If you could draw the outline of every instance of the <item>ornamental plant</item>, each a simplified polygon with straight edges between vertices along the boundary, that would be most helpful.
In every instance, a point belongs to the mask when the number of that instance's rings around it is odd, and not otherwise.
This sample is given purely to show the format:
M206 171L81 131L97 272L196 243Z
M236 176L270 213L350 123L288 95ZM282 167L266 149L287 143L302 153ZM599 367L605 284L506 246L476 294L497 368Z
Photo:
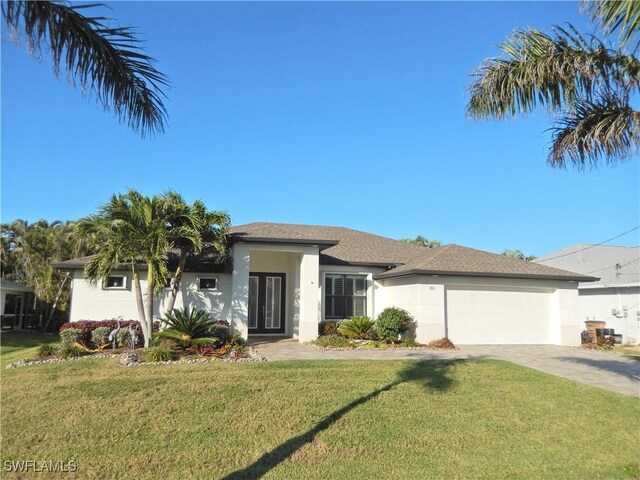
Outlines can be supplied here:
M375 329L378 336L381 340L391 343L395 343L403 333L407 332L413 324L414 320L412 316L405 310L397 307L388 307L381 312L375 324Z
M174 309L166 313L165 317L162 321L168 328L157 333L156 337L167 339L172 341L184 349L200 345L212 345L217 343L219 339L211 334L211 329L216 325L221 325L205 311L196 309L191 310L186 306L181 309Z
M366 339L370 338L370 334L374 327L375 322L368 317L364 316L359 317L354 317L346 321L341 323L337 329L337 333L347 338L360 339Z

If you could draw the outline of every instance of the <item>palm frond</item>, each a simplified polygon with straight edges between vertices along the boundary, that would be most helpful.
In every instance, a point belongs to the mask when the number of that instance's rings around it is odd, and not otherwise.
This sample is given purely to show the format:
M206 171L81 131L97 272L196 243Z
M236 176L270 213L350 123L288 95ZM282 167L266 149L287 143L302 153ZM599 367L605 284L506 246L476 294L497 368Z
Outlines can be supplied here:
M70 79L79 83L83 91L95 94L99 102L107 109L112 109L120 120L142 136L164 131L166 112L162 99L162 86L168 86L168 79L154 67L154 59L143 53L139 40L131 28L125 27L112 28L107 25L109 18L84 16L80 10L100 5L71 5L61 2L17 0L2 1L2 13L9 27L15 32L23 30L32 51L40 51L43 45L47 45L51 51L54 68L57 74L63 64Z
M592 20L599 21L601 27L606 33L611 34L618 32L618 38L622 46L627 45L637 38L640 31L640 3L636 0L632 1L606 0L582 0L583 8L587 10L592 16ZM634 51L638 48L638 43L635 44Z
M601 89L638 89L640 62L633 56L610 50L595 38L586 39L570 24L567 28L554 27L552 37L535 29L520 30L499 46L507 58L488 58L471 74L474 79L469 91L470 97L466 113L473 118L496 118L501 119L531 112L539 108L552 112L572 107L579 98L591 99Z
M607 91L595 100L582 99L577 102L574 110L562 117L553 128L552 146L548 161L554 167L565 167L568 162L579 168L583 168L587 163L595 167L601 160L611 165L628 160L633 154L637 155L640 149L640 113L631 108L624 98Z

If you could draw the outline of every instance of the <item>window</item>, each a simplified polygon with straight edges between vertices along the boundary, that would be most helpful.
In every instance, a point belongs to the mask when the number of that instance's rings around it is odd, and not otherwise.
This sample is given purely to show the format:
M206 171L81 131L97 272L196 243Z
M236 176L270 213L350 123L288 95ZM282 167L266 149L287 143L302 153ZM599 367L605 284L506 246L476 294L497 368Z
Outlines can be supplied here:
M342 319L366 315L366 301L367 281L366 276L362 275L325 274L325 319Z
M216 290L217 288L217 278L205 277L203 278L199 278L198 283L199 290Z
M118 275L116 276L109 276L103 286L104 289L126 289L126 276Z
M165 280L164 288L167 289L172 289L173 285L173 278L169 277L168 276Z

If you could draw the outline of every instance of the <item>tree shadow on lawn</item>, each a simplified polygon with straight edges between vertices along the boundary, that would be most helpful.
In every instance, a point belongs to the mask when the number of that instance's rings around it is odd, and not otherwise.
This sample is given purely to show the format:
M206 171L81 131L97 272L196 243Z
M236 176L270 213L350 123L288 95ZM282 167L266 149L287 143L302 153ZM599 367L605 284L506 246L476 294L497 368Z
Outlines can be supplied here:
M454 364L468 361L464 359L449 359L447 360L426 360L413 362L399 373L397 379L355 400L324 418L312 428L304 433L288 440L263 455L251 465L225 476L222 480L248 480L260 478L309 443L311 443L318 434L332 426L338 420L357 407L375 398L382 393L388 391L405 382L419 382L426 390L445 391L452 387L454 381L448 373Z
M39 345L43 343L50 343L58 340L58 336L53 334L43 332L21 331L3 331L0 335L0 347L3 347L2 350L13 350L21 348L31 348Z
M558 357L563 360L576 363L581 363L594 368L610 372L617 375L624 376L632 380L640 381L640 363L636 361L632 362L628 362L617 360L594 359L578 357Z

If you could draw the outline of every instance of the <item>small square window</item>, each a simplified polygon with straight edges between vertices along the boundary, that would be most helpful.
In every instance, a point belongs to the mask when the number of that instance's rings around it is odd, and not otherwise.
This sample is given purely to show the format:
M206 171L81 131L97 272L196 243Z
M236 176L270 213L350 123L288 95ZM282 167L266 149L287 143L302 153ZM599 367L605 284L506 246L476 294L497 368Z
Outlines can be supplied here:
M104 289L122 289L126 288L126 276L109 276L106 281L104 285Z
M167 289L171 289L173 285L173 278L169 277L168 276L165 280L165 283L164 288Z
M217 278L205 277L207 278L200 278L198 282L199 289L202 290L216 290L217 288Z

